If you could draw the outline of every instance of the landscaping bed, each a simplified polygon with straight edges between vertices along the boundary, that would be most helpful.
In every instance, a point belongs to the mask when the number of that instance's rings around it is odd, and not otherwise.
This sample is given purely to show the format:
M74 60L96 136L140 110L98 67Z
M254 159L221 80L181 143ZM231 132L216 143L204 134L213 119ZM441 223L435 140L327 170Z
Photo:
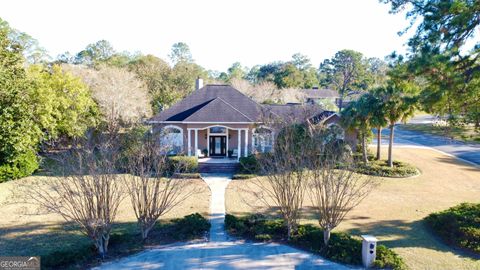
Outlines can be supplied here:
M225 227L228 232L233 235L257 241L276 241L285 242L291 245L320 255L333 261L351 265L361 265L362 261L361 254L361 248L362 244L361 240L345 233L332 232L328 247L323 244L323 233L320 228L310 225L299 225L298 233L289 240L286 239L287 229L281 219L267 219L260 215L251 215L243 217L238 217L227 214L225 218ZM400 257L390 249L382 245L377 245L377 258L374 264L376 268L387 269L407 269L406 265Z
M102 260L98 255L93 244L84 243L80 245L72 245L70 249L65 249L57 251L41 256L42 269L86 269L104 262L135 253L152 246L171 243L177 241L184 241L203 238L210 227L210 223L202 215L195 213L178 219L174 219L157 223L155 227L151 232L148 239L142 243L140 234L136 223L129 223L115 224L110 239L108 254L106 258Z
M462 203L462 204L455 206L443 211L431 214L425 218L426 223L433 231L437 235L449 244L465 249L480 255L480 204Z
M415 167L407 163L398 161L393 161L393 167L389 167L387 160L371 160L368 164L364 164L360 162L357 165L356 169L358 173L375 176L386 177L399 178L403 178L415 176L420 174L420 171Z

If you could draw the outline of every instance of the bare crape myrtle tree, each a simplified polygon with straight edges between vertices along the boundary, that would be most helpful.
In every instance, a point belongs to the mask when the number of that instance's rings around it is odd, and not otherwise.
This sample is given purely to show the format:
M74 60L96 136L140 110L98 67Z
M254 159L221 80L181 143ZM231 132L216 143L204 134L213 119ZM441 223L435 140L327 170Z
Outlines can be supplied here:
M277 117L270 115L263 120L264 125L272 129L275 137L275 143L271 152L257 155L258 162L261 172L266 177L253 180L252 183L256 188L250 190L257 190L252 193L255 197L270 209L278 209L286 225L289 238L296 233L305 195L306 187L308 183L307 173L305 169L307 152L309 150L307 129L305 125L299 124L298 119L298 115L292 114L281 117Z
M155 225L158 219L198 191L190 185L189 180L173 179L175 172L180 171L185 164L169 164L167 154L168 148L161 145L158 140L151 135L147 135L137 149L128 159L128 168L130 175L125 181L127 189L130 195L131 203L136 216L141 233L143 241L147 239L149 233Z
M21 192L26 195L27 200L40 206L49 212L61 215L66 221L75 223L79 226L81 231L91 239L102 258L107 254L111 230L120 204L126 195L122 180L123 176L116 171L116 163L118 159L118 139L117 134L97 133L88 133L85 140L74 143L73 147L61 156L58 161L62 170L62 177L51 177L45 181L45 179L31 182L20 186Z
M324 234L324 243L326 247L330 238L331 231L339 225L344 219L346 215L366 197L377 184L374 178L362 175L356 173L355 166L351 152L347 149L345 144L338 140L332 140L332 129L320 126L316 127L312 126L311 130L313 134L310 155L307 159L308 161L309 195L317 217L319 225L322 229Z

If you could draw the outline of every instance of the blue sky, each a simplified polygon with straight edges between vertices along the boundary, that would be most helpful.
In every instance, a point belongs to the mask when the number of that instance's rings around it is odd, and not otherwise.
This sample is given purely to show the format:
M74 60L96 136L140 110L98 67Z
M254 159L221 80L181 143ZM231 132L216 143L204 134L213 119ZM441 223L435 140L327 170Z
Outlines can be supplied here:
M167 59L172 44L179 41L186 42L190 47L195 61L208 69L224 71L236 60L249 67L258 64L262 64L277 60L289 60L292 54L299 52L310 57L315 66L341 49L353 49L361 52L370 57L383 57L394 51L404 52L407 36L398 37L397 32L404 29L408 24L403 14L392 15L388 13L389 7L374 0L289 0L241 0L230 1L214 0L200 1L190 0L168 1L149 1L145 0L127 1L86 0L78 1L45 0L41 1L29 0L4 0L1 5L0 16L14 27L33 36L54 56L66 51L78 52L88 44L101 39L109 40L117 50L139 51L152 54Z

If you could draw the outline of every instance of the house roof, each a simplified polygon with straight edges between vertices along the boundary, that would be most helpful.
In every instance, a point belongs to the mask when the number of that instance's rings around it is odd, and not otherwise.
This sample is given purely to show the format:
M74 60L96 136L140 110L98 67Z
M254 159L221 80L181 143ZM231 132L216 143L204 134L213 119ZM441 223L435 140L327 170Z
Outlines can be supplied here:
M304 89L300 90L302 91L306 98L312 98L316 99L321 98L338 98L340 97L338 92L330 89Z
M194 91L188 96L174 105L151 118L150 121L156 122L171 121L200 122L255 122L259 120L262 112L262 106L229 85L207 85L202 88Z
M319 106L315 105L294 104L280 105L263 105L257 103L234 88L228 85L206 85L206 86L194 92L182 100L165 110L152 117L149 122L179 122L200 123L205 122L252 123L261 122L263 117L274 116L287 117L301 121L305 119L318 116L325 112Z

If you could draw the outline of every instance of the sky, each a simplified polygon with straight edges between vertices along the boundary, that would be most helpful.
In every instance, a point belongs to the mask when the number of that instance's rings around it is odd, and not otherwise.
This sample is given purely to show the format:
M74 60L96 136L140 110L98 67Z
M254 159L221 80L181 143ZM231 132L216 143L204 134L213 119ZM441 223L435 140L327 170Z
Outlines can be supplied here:
M167 60L172 44L180 41L189 44L195 62L210 70L225 71L234 61L250 67L275 61L288 61L294 53L298 52L308 56L316 67L326 58L331 58L338 50L351 49L361 52L366 56L382 58L394 51L405 52L408 35L399 37L397 33L407 27L408 23L403 14L388 14L389 6L373 0L202 0L149 1L145 0L126 1L88 0L3 0L0 9L0 17L8 22L11 26L36 38L52 57L67 51L73 54L83 49L89 44L102 39L108 40L117 51L139 51L145 54L153 54Z

